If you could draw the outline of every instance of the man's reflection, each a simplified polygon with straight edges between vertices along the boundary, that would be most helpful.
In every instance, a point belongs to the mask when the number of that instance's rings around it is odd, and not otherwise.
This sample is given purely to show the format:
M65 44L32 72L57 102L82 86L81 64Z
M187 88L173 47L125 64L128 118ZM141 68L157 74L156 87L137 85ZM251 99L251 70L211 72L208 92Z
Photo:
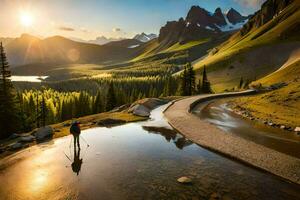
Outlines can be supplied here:
M77 174L77 176L78 176L81 169L81 164L82 166L83 161L80 157L80 148L76 149L76 145L75 144L74 151L74 159L72 165L71 164L73 172Z

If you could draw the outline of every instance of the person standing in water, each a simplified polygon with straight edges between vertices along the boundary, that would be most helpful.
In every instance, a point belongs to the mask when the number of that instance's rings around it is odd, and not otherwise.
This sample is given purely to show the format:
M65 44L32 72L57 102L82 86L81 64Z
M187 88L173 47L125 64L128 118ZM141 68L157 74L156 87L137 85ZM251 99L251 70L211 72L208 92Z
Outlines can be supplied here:
M74 149L76 149L76 142L79 150L80 150L80 143L79 138L81 131L80 127L80 123L78 121L74 121L76 122L73 122L70 128L70 132L73 136L74 140Z

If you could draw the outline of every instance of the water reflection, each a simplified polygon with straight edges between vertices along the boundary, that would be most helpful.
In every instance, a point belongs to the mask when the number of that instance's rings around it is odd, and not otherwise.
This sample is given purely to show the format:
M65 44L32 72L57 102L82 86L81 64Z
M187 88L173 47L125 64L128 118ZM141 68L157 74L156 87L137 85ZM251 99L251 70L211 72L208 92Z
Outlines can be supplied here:
M73 172L77 174L77 176L78 176L81 169L81 166L83 162L83 160L84 159L80 158L80 150L81 152L80 148L76 149L76 145L75 144L73 158L73 163L71 164Z
M164 127L159 127L143 126L143 129L147 131L152 134L157 134L162 136L169 142L173 142L178 149L182 150L183 148L193 144L194 143L179 134L174 130L169 129Z
M110 128L101 127L86 130L82 133L90 147L76 152L69 148L71 137L59 138L52 143L35 146L8 158L4 161L0 160L0 199L6 200L65 199L77 199L81 200L92 199L114 199L118 200L153 199L208 199L217 196L221 199L300 199L300 186L285 182L274 176L256 170L199 147L169 128L160 129L151 127L154 123L138 122ZM188 186L179 184L176 180L182 176L192 177L193 184ZM70 161L65 157L64 152L69 152ZM161 112L164 107L157 109Z
M271 127L258 123L253 122L242 118L231 111L227 106L226 102L220 101L211 101L211 102L200 104L195 108L193 112L203 120L205 120L217 126L223 130L227 133L234 134L238 136L275 150L295 157L300 158L299 150L300 148L300 138L297 134L276 128Z

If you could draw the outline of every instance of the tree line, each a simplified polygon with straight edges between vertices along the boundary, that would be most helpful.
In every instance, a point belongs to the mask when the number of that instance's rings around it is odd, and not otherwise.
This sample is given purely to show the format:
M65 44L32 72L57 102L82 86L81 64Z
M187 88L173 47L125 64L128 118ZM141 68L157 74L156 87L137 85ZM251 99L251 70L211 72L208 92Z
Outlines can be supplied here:
M173 76L172 74L180 69L178 66L173 72L171 67L167 67L163 70L155 69L164 73L158 74L152 70L147 74L149 71L145 70L138 73L137 77L133 76L134 72L130 70L127 74L125 72L120 76L97 78L87 78L75 80L58 81L37 83L20 83L16 82L13 84L10 78L11 74L2 43L0 46L0 62L1 66L0 89L0 131L1 129L0 138L6 138L12 133L29 131L35 128L64 121L70 119L108 111L118 106L131 103L139 99L150 97L157 97L177 95L192 95L202 93L208 93L212 92L207 78L205 66L201 81L196 85L195 71L189 62L185 67L180 76ZM140 76L144 73L144 76Z

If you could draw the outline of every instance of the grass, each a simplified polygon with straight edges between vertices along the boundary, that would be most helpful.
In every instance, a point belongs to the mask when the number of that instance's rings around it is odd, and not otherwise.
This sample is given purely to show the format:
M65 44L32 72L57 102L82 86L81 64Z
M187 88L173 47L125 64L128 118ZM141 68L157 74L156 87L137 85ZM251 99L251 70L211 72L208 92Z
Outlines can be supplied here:
M123 111L121 112L109 112L101 113L93 115L86 116L76 119L76 120L80 121L82 130L88 129L93 127L97 127L97 122L104 119L116 119L126 121L126 123L140 121L148 119L149 118L144 117L136 116L130 113L127 113L127 111ZM67 121L55 124L49 125L54 129L55 133L53 137L54 138L58 138L70 135L69 128L70 130L70 126L65 126L66 124L68 125L73 121L71 120L67 120ZM0 141L0 145L3 147L8 146L16 142L18 139L11 140L5 139L7 140L2 140ZM16 152L14 151L5 151L4 153L0 154L0 158L3 158ZM31 132L22 134L20 135L24 136L29 135L33 133L34 131ZM36 142L31 142L33 143L28 143L30 147L36 144Z
M300 84L300 59L298 61L283 69L275 72L270 75L259 80L252 84L256 84L260 83L264 86L268 86L277 83L284 82L288 84L288 85L279 89L262 94L254 96L248 97L244 97L239 99L235 99L233 102L235 106L239 106L250 111L253 116L260 119L265 120L272 120L274 123L284 125L287 127L299 127L300 125Z
M161 52L168 52L166 53L178 51L183 51L191 48L205 43L209 41L211 39L207 38L206 39L193 41L183 44L180 44L179 42L173 45L167 49Z
M282 45L295 45L294 49L297 48L295 44L300 42L299 31L294 30L292 29L299 26L300 10L300 3L296 1L288 7L275 18L259 28L253 30L244 36L240 36L239 33L235 34L227 41L217 47L218 52L210 55L204 59L194 64L194 66L198 73L202 71L203 66L206 65L211 82L213 87L217 88L217 92L221 92L225 89L231 89L232 86L238 84L237 80L241 78L253 80L261 78L273 72L283 64L281 60L285 60L285 52L280 52L278 49L277 52L272 52L273 47L279 47ZM229 66L234 66L236 70L229 70ZM267 55L271 59L262 61ZM266 54L263 53L265 49L270 52ZM286 33L290 36L285 37ZM283 59L277 60L278 57ZM225 86L221 86L223 82ZM259 52L256 55L255 52Z

